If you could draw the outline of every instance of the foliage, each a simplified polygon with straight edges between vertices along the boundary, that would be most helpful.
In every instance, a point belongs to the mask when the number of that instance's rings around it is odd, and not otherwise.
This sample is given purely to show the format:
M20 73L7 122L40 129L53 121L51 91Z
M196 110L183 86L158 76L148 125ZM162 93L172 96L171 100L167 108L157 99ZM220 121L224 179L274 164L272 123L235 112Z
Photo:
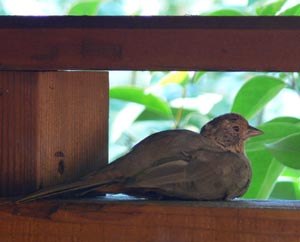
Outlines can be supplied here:
M277 198L293 199L299 197L300 151L300 118L280 116L264 123L263 118L258 119L263 113L269 102L274 101L275 97L283 90L292 88L290 77L293 73L280 74L272 73L257 74L252 72L248 78L248 73L244 73L237 77L243 77L247 79L237 92L230 108L222 112L235 112L240 113L249 119L258 123L257 127L264 131L264 135L253 138L247 142L246 153L252 163L253 171L253 179L250 188L244 197L249 198L265 199L270 197ZM224 101L208 92L209 85L205 85L206 79L211 79L214 73L206 72L194 73L178 72L165 73L159 80L150 82L149 87L145 89L138 89L134 87L126 87L125 91L120 91L117 95L113 94L115 89L121 90L125 87L113 87L111 97L138 103L144 107L132 122L122 133L116 141L120 143L128 143L133 144L149 134L158 130L176 127L197 130L208 120L214 116L214 108ZM158 106L163 103L160 114L146 102L142 101L148 98L156 95ZM128 91L132 89L140 92L133 98ZM170 111L165 112L166 102ZM201 109L202 105L209 108L205 110ZM200 94L192 90L201 90ZM299 169L299 173L290 171ZM140 136L140 129L144 129ZM286 177L282 180L282 174ZM177 94L174 96L174 89ZM119 126L116 123L113 127ZM286 193L286 189L291 192ZM220 75L226 74L216 73Z
M277 78L265 75L260 76L256 76L254 77L246 83L245 83L236 96L232 107L231 112L241 113L246 119L251 119L271 100L285 87L285 82Z
M68 15L96 15L97 13L98 8L100 4L100 1L98 0L87 0L83 1L80 1L75 3L70 9L68 13Z

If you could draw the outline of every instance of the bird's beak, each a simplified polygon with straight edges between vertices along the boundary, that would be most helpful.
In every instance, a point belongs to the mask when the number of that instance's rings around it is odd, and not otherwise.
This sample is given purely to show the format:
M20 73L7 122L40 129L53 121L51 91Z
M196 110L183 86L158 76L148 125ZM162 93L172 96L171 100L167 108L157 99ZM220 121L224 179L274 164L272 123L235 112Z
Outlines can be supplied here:
M247 138L263 134L264 133L263 131L249 125L247 131L246 138Z

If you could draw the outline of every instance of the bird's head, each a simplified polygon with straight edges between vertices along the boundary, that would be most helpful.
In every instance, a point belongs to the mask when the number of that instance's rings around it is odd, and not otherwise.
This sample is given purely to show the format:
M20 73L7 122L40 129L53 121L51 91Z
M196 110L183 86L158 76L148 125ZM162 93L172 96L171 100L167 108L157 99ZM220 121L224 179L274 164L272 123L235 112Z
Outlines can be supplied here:
M229 113L217 117L209 122L202 128L200 134L209 139L218 146L225 150L240 153L244 153L244 148L245 142L248 138L259 135L263 134L263 131L260 130L249 125L246 119L242 116L238 114L234 113Z

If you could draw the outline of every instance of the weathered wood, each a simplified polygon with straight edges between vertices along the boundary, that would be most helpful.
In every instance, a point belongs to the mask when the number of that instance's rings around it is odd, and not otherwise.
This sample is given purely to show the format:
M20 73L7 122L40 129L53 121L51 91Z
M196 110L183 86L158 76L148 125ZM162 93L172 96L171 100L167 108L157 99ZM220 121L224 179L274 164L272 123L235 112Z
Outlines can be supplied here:
M102 166L107 163L108 111L108 73L94 72L0 72L0 196L19 195L34 191L40 188L73 180Z
M5 204L0 202L0 241L55 241L59 242L78 241L100 242L121 241L142 241L146 242L155 241L171 242L180 241L214 242L267 241L278 241L299 242L300 210L291 209L287 201L278 206L278 202L267 202L269 208L263 210L257 201L253 204L249 201L217 202L185 202L125 201L121 202L101 201L54 201L43 201L25 204ZM300 206L299 201L296 207Z
M287 71L299 71L300 55L300 19L293 17L203 17L195 16L173 17L9 17L0 17L0 34L6 38L0 38L0 70L59 70L70 69L81 70L85 69L120 70L212 70Z

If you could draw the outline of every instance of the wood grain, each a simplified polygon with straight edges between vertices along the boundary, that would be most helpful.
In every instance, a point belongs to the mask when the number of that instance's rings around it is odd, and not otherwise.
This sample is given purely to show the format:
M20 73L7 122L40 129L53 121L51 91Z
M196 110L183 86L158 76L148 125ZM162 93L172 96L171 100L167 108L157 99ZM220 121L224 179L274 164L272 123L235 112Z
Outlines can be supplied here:
M125 242L145 241L143 242L158 241L166 242L187 241L237 242L242 241L248 242L269 241L280 241L299 242L300 210L291 209L286 206L278 207L275 201L275 207L269 202L269 209L261 209L262 206L252 205L248 200L243 206L243 201L235 202L188 202L122 201L62 201L53 200L22 204L0 203L0 241L54 241L60 242L74 241L105 242L116 241Z
M8 72L0 72L0 88L1 92L0 97L0 168L0 195L7 195L20 194L26 191L32 191L37 182L37 154L36 150L37 144L37 117L36 119L37 109L38 93L37 80L34 75L28 73Z
M299 71L300 53L300 19L291 17L214 17L184 16L186 17L0 17L0 34L6 38L0 38L0 69L5 70L96 70L207 70L230 71Z
M0 72L0 132L0 195L5 196L19 195L34 191L40 188L73 180L86 174L102 166L107 163L108 104L108 74L101 72Z

